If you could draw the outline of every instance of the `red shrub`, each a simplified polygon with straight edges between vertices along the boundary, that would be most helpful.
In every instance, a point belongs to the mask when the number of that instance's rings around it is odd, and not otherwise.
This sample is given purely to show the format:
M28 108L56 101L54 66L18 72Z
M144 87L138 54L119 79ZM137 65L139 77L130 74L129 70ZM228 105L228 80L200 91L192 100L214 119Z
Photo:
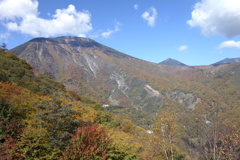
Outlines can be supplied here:
M100 129L97 129L97 126L83 126L85 127L78 128L74 136L73 134L71 138L72 142L70 146L69 145L63 154L62 160L63 159L87 159L106 159L107 157L107 150L109 143L110 145L111 140L108 138L107 133Z

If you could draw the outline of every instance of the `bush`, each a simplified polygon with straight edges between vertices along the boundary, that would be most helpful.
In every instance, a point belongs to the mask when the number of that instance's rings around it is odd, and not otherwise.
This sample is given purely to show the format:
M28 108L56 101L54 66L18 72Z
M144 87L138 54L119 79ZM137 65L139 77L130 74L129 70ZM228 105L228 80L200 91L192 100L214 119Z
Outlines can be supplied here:
M0 70L0 82L4 82L8 81L8 77L6 73L4 71Z
M67 147L67 148L63 154L62 159L65 160L73 160L77 159L82 160L89 159L102 160L107 158L108 146L110 145L111 141L108 137L106 132L100 129L97 129L97 126L83 126L85 127L78 128L74 136L73 134L71 139L72 141L71 145Z

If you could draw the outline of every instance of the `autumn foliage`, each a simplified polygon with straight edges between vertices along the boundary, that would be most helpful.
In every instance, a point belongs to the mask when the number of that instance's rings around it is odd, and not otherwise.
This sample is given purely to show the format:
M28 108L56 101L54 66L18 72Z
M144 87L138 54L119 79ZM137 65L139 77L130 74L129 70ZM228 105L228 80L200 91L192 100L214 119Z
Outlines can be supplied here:
M102 130L97 128L97 126L84 126L77 129L75 134L71 136L71 144L67 148L63 155L62 159L66 160L69 159L107 159L108 155L107 153L108 151L108 146L110 145L111 141L109 137L108 138L107 133Z

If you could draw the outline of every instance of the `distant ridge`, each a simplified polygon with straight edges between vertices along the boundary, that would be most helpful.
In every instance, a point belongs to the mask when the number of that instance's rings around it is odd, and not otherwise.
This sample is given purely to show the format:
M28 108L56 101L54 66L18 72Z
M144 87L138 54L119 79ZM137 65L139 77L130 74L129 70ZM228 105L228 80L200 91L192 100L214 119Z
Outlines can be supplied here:
M218 62L211 64L215 66L217 65L226 64L228 64L236 62L240 62L240 57L238 58L226 58Z
M174 59L169 58L159 63L160 64L168 65L181 66L187 66L187 65Z

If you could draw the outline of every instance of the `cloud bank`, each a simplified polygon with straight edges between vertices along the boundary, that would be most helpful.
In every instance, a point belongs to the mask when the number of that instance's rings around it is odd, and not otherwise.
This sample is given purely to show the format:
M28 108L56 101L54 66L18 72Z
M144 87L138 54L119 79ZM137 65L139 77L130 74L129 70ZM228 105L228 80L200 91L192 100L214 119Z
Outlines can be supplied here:
M42 36L46 37L60 35L70 35L81 36L85 37L88 32L92 30L91 18L91 14L87 11L83 11L81 12L77 11L74 5L70 5L65 9L57 9L54 15L51 15L52 19L44 19L39 17L38 8L38 0L2 0L0 3L0 20L3 20L5 25L8 30L13 31L18 31L24 34L27 34L35 37Z
M202 34L206 36L211 35L222 35L228 38L229 38L240 35L240 4L239 0L201 0L201 2L196 3L194 7L194 9L191 14L192 15L192 19L187 21L187 25L188 24L192 27L199 27L201 31Z
M158 14L156 9L153 7L151 7L148 11L144 12L141 16L146 22L147 20L147 24L152 27L154 27L156 22L157 17L157 13Z

